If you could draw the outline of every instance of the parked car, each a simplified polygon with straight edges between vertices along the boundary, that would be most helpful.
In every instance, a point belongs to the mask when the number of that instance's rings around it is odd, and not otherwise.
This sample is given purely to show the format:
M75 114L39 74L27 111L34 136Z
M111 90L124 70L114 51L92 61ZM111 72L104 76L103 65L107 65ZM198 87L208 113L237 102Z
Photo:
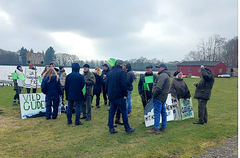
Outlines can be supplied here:
M217 76L220 78L228 78L232 77L228 74L222 74Z

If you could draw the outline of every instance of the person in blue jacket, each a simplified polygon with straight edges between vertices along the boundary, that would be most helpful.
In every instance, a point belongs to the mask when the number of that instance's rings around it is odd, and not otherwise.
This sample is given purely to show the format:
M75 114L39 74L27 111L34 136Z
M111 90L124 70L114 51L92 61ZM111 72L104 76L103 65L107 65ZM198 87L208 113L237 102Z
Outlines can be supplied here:
M46 93L46 99L45 97L46 105L46 118L47 120L51 119L51 115L52 115L52 119L56 119L58 115L58 111L59 101L60 101L59 96L63 94L61 87L60 81L56 72L53 68L49 68L45 74L44 73L43 78L41 86L41 90L45 95ZM53 105L53 114L51 108Z
M73 105L75 104L76 109L75 112L75 125L83 125L83 123L79 121L80 117L80 110L81 106L83 103L84 97L83 93L83 89L85 85L85 80L83 76L79 73L80 67L81 66L77 63L73 63L72 66L72 73L71 73L68 75L67 75L65 83L65 92L66 100L68 100L67 116L67 120L68 124L72 124L72 113Z
M115 113L118 107L121 112L126 133L127 134L134 132L135 128L131 128L128 122L128 118L126 106L127 89L126 80L126 73L122 68L122 67L124 64L122 60L117 60L115 64L115 68L109 73L105 83L107 85L105 85L108 91L108 97L110 101L110 107L108 123L109 129L109 133L112 134L116 133L118 132L114 129L113 122Z

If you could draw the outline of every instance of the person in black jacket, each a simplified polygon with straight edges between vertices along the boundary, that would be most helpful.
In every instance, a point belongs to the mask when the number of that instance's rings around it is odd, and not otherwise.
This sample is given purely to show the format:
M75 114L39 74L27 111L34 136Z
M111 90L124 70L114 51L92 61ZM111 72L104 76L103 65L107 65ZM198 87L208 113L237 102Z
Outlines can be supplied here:
M174 76L171 84L169 93L172 93L170 94L178 99L189 99L191 97L190 92L187 85L183 79L182 76L182 72L180 71L176 71L174 74Z
M196 86L196 89L194 98L197 99L198 99L198 112L199 120L195 122L192 123L194 124L202 124L207 123L207 110L206 106L207 102L210 98L211 94L211 90L214 84L214 75L211 70L207 67L206 68L202 65L201 67L201 71L202 77L199 83L193 83L194 86Z
M126 100L125 100L127 96L126 76L126 72L123 70L121 66L124 65L123 61L121 60L117 60L115 64L115 68L109 73L105 83L108 90L108 97L110 101L110 110L108 122L109 129L109 133L112 134L116 133L118 132L114 129L113 124L114 116L117 109L118 108L119 108L122 114L123 122L125 128L126 134L132 133L135 129L136 128L131 128L128 122L128 118L126 106Z
M107 64L103 64L102 67L103 71L102 72L102 78L104 82L103 81L102 87L103 91L104 105L107 105L107 99L108 101L107 96L107 92L105 88L105 81L110 71L108 65Z
M46 94L46 99L45 97L46 103L46 118L47 120L51 119L51 114L53 119L56 119L58 115L59 98L59 96L63 94L63 90L62 92L60 81L55 70L52 68L51 68L44 74L42 83L41 84L41 89L44 94ZM51 108L53 105L53 114Z
M95 94L96 96L96 108L100 108L100 95L102 91L101 87L102 89L103 80L101 76L102 74L101 69L98 67L95 68L95 72L93 72L93 73L95 77L96 82L94 86L93 94L93 98Z
M126 63L127 74L126 72L127 80L126 79L127 87L127 91L128 93L126 101L127 101L126 104L127 102L128 117L132 116L131 115L132 104L131 101L131 95L133 88L133 83L135 76L131 68L131 64L129 62L127 65Z
M71 73L68 75L67 75L65 83L65 88L66 100L68 100L67 116L68 124L72 124L72 111L74 103L76 107L75 116L75 125L82 125L83 123L79 121L80 117L80 110L82 103L83 105L83 100L84 98L82 89L84 88L85 84L85 80L83 76L79 73L80 67L81 66L77 63L73 63L72 66L72 73Z

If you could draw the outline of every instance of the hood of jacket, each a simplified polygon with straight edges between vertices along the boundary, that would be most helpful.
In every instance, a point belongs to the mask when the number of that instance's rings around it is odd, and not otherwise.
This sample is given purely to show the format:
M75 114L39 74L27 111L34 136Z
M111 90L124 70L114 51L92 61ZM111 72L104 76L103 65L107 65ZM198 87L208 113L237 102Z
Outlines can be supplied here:
M80 68L80 65L77 63L73 63L72 66L72 72L79 72Z
M171 74L168 70L169 69L165 69L161 71L158 73L160 75L162 73L166 73L170 78Z

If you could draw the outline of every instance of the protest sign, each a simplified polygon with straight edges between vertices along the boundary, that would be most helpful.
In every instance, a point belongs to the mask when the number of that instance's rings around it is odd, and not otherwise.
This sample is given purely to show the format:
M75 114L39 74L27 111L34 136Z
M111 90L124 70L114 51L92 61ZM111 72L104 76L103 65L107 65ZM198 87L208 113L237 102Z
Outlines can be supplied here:
M25 70L25 88L34 88L39 87L37 88L41 87L41 82L40 84L39 79L41 76L41 68L37 69L38 70L34 70L27 68Z
M84 86L82 90L83 95L87 94L86 93L86 86Z
M43 65L44 63L44 54L42 53L29 53L25 54L27 55L27 64L39 65Z
M144 90L150 91L150 89L148 83L144 83Z
M180 104L182 113L182 120L188 119L189 118L193 118L194 116L193 108L191 99L179 99Z
M145 125L147 127L154 125L154 104L152 98L147 105L144 111L144 115ZM168 97L166 102L165 105L167 116L167 121L175 120L174 119L172 106L171 95L172 94L168 94ZM160 123L162 122L161 115L160 116Z
M153 81L153 76L145 76L145 83L153 83L154 79Z
M45 95L42 93L32 93L28 94L21 94L19 95L20 99L20 101L21 115L22 119L31 118L39 117L41 116L45 116L46 110Z
M182 120L182 116L181 107L179 103L178 99L172 96L172 104L174 119L175 121L180 120Z

